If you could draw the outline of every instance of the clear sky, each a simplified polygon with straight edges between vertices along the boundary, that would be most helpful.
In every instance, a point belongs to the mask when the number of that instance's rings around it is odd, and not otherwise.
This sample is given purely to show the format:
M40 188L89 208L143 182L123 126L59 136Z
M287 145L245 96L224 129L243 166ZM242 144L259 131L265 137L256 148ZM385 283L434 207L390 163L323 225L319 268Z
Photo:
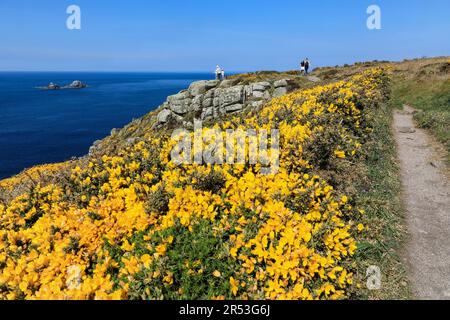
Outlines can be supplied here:
M450 0L276 0L44 0L0 0L0 70L61 71L211 71L218 63L228 71L283 70L296 68L301 58L310 57L314 66L333 65L373 59L401 60L405 58L429 56L450 55ZM372 4L380 5L382 16L382 30L370 30L366 27L367 7ZM67 30L66 25L66 9L73 3L81 8L81 30Z

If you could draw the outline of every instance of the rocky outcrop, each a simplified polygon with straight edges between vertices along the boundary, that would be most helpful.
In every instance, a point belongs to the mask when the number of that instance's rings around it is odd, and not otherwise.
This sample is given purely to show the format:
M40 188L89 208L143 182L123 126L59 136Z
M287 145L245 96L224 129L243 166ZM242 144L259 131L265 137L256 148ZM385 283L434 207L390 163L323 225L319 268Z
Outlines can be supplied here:
M51 82L47 87L48 90L58 90L62 88L58 85Z
M163 109L158 115L157 121L160 123L167 123L169 120L171 115L171 111L167 109Z
M75 89L79 89L86 88L87 86L87 85L78 80L73 81L70 85L69 84L67 88Z
M274 96L277 97L284 95L287 93L288 82L287 81L283 79L284 80L279 80L274 83L275 90L274 91Z
M189 88L169 97L165 103L159 107L159 111L157 117L157 125L162 125L171 121L182 122L186 121L187 116L191 115L202 120L207 120L217 118L222 115L240 112L249 107L259 107L272 98L282 96L288 92L289 84L289 79L282 79L284 80L259 82L248 84L243 84L236 80L226 80L222 81L214 80L208 80L195 82L190 85Z

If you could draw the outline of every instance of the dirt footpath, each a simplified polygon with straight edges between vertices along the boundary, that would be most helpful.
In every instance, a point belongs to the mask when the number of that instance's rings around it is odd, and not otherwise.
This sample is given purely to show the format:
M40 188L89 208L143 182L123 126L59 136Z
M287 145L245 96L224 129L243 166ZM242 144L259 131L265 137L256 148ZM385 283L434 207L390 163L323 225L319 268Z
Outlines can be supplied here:
M446 169L445 164L439 156L440 152L430 136L423 130L417 128L413 121L414 110L406 105L404 111L397 111L394 116L394 128L401 168L403 189L403 198L406 210L406 219L409 237L406 246L405 258L409 271L409 278L415 299L445 299L450 300L450 185L448 177L443 173Z

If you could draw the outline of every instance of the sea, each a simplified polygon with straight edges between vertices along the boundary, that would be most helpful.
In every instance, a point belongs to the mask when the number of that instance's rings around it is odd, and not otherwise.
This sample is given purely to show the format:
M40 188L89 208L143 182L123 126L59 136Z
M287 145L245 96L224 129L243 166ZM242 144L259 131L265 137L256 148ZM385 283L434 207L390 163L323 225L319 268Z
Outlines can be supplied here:
M168 96L187 88L192 81L213 79L214 75L206 73L177 73L79 72L0 72L0 179L7 178L35 165L64 161L87 154L92 143L109 135L112 128L119 128L155 109L165 101ZM64 86L75 80L79 80L87 84L87 89L42 90L51 82Z

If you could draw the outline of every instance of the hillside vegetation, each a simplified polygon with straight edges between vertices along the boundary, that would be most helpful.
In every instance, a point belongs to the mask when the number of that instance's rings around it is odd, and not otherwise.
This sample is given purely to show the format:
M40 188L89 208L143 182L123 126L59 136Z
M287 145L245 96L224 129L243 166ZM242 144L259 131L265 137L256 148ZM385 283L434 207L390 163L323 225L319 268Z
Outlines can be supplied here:
M435 136L446 148L450 153L450 59L446 58L431 60L421 60L409 61L401 65L398 72L394 75L393 100L397 107L401 107L402 104L407 104L421 111L415 115L415 119L420 127L430 130Z
M203 134L208 137L212 128L224 132L228 129L280 129L280 169L273 175L262 174L260 165L218 165L178 164L170 156L176 142L171 138L172 128L155 129L155 111L133 122L100 142L94 153L74 161L30 169L15 177L0 182L0 299L352 299L407 298L409 294L404 268L397 254L404 234L394 145L390 131L391 107L405 101L409 95L405 79L408 70L401 64L371 62L336 68L319 68L313 73L321 82L306 81L292 73L278 74L271 72L236 76L242 81L284 78L288 75L298 79L298 90L269 102L263 107L240 114L228 115L203 127ZM366 268L372 265L380 266L384 275L381 291L366 290ZM418 67L416 75L433 63L434 59ZM432 69L440 68L448 62L441 58ZM394 86L394 100L389 100Z
M166 133L149 131L143 140L111 156L90 160L86 166L74 168L65 182L43 186L37 185L0 208L1 216L1 293L4 298L56 298L60 299L97 298L265 298L276 299L341 298L349 295L354 285L352 256L356 253L358 233L364 232L364 226L358 222L363 212L354 207L348 196L335 191L332 185L320 176L320 170L338 173L361 156L370 126L365 109L376 108L386 97L387 79L381 70L372 70L346 81L291 94L275 100L258 112L217 124L223 130L233 128L279 128L281 132L281 159L279 172L273 175L261 175L259 165L218 165L208 166L190 165L178 166L171 162L169 155L173 142ZM73 270L81 271L81 278L71 279L77 275Z

